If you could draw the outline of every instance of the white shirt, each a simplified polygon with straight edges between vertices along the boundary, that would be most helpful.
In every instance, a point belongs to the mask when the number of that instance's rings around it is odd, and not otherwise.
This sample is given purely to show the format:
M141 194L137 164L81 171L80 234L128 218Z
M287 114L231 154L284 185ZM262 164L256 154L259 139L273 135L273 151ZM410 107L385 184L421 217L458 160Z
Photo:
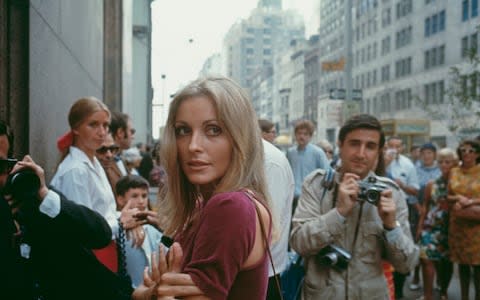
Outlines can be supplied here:
M66 198L77 203L85 206L99 213L106 219L112 230L112 239L114 239L118 232L118 223L116 219L116 204L114 195L104 170L95 156L92 162L84 152L71 145L69 154L65 158L60 164L50 184L55 188L66 196Z
M288 244L292 210L292 204L295 186L292 170L286 156L278 149L267 141L263 140L264 152L265 160L264 164L268 191L272 201L272 215L277 220L279 236L279 239L270 246L270 248L276 273L279 274L285 270L288 262ZM274 275L271 265L269 263L269 277Z

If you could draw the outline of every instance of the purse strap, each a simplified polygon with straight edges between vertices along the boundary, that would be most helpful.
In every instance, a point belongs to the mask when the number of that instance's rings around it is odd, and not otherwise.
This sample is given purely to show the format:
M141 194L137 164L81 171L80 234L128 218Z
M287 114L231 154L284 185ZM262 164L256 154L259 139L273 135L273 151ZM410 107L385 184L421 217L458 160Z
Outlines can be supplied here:
M269 245L269 243L266 236L265 226L258 207L257 203L255 202L253 192L249 190L245 191L247 195L252 201L255 207L256 211L259 221L261 229L263 242L267 252L272 268L274 275L275 280L277 289L281 300L285 300L284 299L280 282L275 269Z

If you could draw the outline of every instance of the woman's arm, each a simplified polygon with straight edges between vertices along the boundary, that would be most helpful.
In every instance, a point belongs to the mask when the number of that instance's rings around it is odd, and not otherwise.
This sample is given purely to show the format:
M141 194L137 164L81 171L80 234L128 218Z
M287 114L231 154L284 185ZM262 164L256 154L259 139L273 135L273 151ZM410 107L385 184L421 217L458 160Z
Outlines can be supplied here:
M427 183L427 184L424 191L424 195L423 208L419 217L416 235L414 240L418 241L421 235L421 231L423 230L423 226L426 215L428 212L430 207L431 195L433 185L434 181L431 181Z

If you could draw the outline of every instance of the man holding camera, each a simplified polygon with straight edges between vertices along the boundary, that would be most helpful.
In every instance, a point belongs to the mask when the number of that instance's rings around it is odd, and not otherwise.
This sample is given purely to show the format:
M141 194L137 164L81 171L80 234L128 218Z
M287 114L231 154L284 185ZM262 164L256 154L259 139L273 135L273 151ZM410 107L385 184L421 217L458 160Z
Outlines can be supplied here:
M7 158L12 156L11 148L13 136L7 125L0 120L0 292L1 298L22 300L27 299L44 299L48 300L65 299L131 299L132 287L125 283L115 274L111 272L96 259L91 250L101 248L110 242L112 233L109 225L101 215L85 207L68 200L58 193L46 187L43 169L28 156L21 161Z
M414 267L418 260L418 250L413 242L409 228L407 207L403 194L396 183L385 177L376 176L373 170L383 168L382 150L385 140L381 125L375 117L363 114L351 117L340 129L338 143L340 151L341 165L337 172L320 170L316 170L306 177L293 219L290 241L292 248L305 258L306 273L302 293L302 299L390 299L382 266L382 259L388 260L398 271L407 272Z

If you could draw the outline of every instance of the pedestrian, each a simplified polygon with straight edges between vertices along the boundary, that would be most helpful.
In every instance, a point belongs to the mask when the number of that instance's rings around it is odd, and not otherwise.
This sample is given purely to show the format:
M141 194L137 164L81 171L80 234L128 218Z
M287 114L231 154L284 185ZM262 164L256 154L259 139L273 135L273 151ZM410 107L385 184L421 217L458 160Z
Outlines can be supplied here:
M260 131L251 102L244 90L230 79L219 77L211 77L196 80L177 93L171 104L162 144L162 157L168 177L165 203L169 220L165 233L176 235L172 249L181 249L184 255L179 273L167 272L157 290L159 296L173 296L178 297L200 295L212 299L265 299L268 280L268 246L271 234L272 220L269 210L269 199L264 170L264 156Z
M0 287L2 299L30 300L35 299L59 300L67 298L73 300L87 299L98 300L104 299L121 300L130 300L133 289L98 261L92 253L92 250L104 247L110 243L112 234L110 227L104 218L96 212L84 206L68 200L61 194L47 187L45 183L44 170L28 155L18 162L13 158L13 135L4 122L0 120L0 275Z
M294 175L295 183L295 189L292 212L294 214L298 199L301 193L301 188L305 177L315 170L320 169L326 170L330 168L329 162L326 155L322 149L314 144L310 143L315 128L313 123L308 120L300 120L295 125L295 137L297 144L289 148L287 152L287 158L291 166Z
M268 120L264 119L259 119L258 121L260 129L261 129L263 139L273 144L276 137L276 131L275 124L272 122Z
M151 254L157 251L159 245L162 237L161 232L155 227L149 224L145 224L142 226L145 233L145 237L142 244L138 246L133 245L124 238L119 242L120 256L120 261L124 264L120 266L122 272L126 272L130 278L134 287L139 286L143 281L143 274L145 267L151 267ZM117 182L116 187L117 202L123 204L129 208L139 210L135 217L146 219L156 217L155 213L150 211L149 206L148 192L149 187L148 183L143 177L134 175L128 175L123 177ZM124 231L121 234L126 235L129 233Z
M451 169L448 187L448 198L452 206L450 213L449 234L449 243L450 255L452 262L457 263L459 267L459 271L461 292L461 299L465 300L469 299L469 289L471 274L473 268L473 278L475 293L475 299L480 299L480 144L474 140L463 140L457 148L457 153L461 162L461 166Z
M417 197L419 185L415 167L411 160L402 154L404 149L403 140L397 136L390 136L387 141L387 145L385 153L386 171L390 178L394 180L397 184L407 196L407 202L409 211L408 215L412 237L416 235L416 227L418 223L418 217L421 212L421 206ZM397 271L394 272L395 294L398 298L403 298L403 289L406 278L408 274L403 274ZM416 290L420 289L419 280L419 271L414 272L414 277L409 287L412 290Z
M414 244L409 227L406 202L403 194L397 184L388 178L375 175L373 170L383 161L381 157L385 139L380 122L373 116L363 114L354 116L347 120L340 130L338 139L341 165L337 171L318 169L305 178L297 209L294 214L290 239L291 247L305 259L306 272L302 292L302 299L389 299L387 284L383 270L383 258L390 262L398 272L407 273L414 267L418 260L418 249Z
M117 272L118 268L117 261L117 252L115 240L118 233L119 226L116 214L116 204L114 195L104 170L95 156L97 151L103 143L107 134L110 120L110 112L105 104L93 97L79 98L71 107L68 116L70 130L59 139L57 145L61 153L61 161L51 182L52 186L76 203L81 204L96 211L106 219L112 231L112 241L107 247L93 251L98 259L113 272ZM125 213L121 220L129 217Z
M115 162L115 158L118 153L120 149L115 143L110 133L108 133L105 138L105 140L102 144L100 148L97 149L95 155L104 169L113 192L115 193L115 186L117 182L122 176L122 175Z
M443 148L438 153L438 165L441 171L441 176L433 180L429 181L425 188L422 213L419 219L419 223L416 236L419 243L423 277L424 299L429 300L433 299L433 282L435 274L437 276L442 300L447 299L447 292L453 271L453 266L449 258L448 241L448 236L449 208L447 198L447 194L448 178L450 170L458 165L458 157L454 150L447 148Z
M132 147L132 143L135 137L136 130L133 126L133 123L129 115L118 111L114 111L111 115L111 121L109 126L109 130L113 138L116 145L120 147L120 151L115 158L116 163L122 175L123 176L128 175L128 170L125 162L123 161L121 156L122 152Z
M279 300L281 299L277 284L280 279L280 275L286 269L288 262L288 244L292 212L291 213L294 189L294 180L292 171L289 163L284 154L280 150L270 143L263 139L263 144L265 160L264 164L268 190L270 196L272 200L272 205L271 209L274 217L278 222L279 239L271 244L270 249L273 261L273 267L269 265L269 276L267 296L266 300Z

